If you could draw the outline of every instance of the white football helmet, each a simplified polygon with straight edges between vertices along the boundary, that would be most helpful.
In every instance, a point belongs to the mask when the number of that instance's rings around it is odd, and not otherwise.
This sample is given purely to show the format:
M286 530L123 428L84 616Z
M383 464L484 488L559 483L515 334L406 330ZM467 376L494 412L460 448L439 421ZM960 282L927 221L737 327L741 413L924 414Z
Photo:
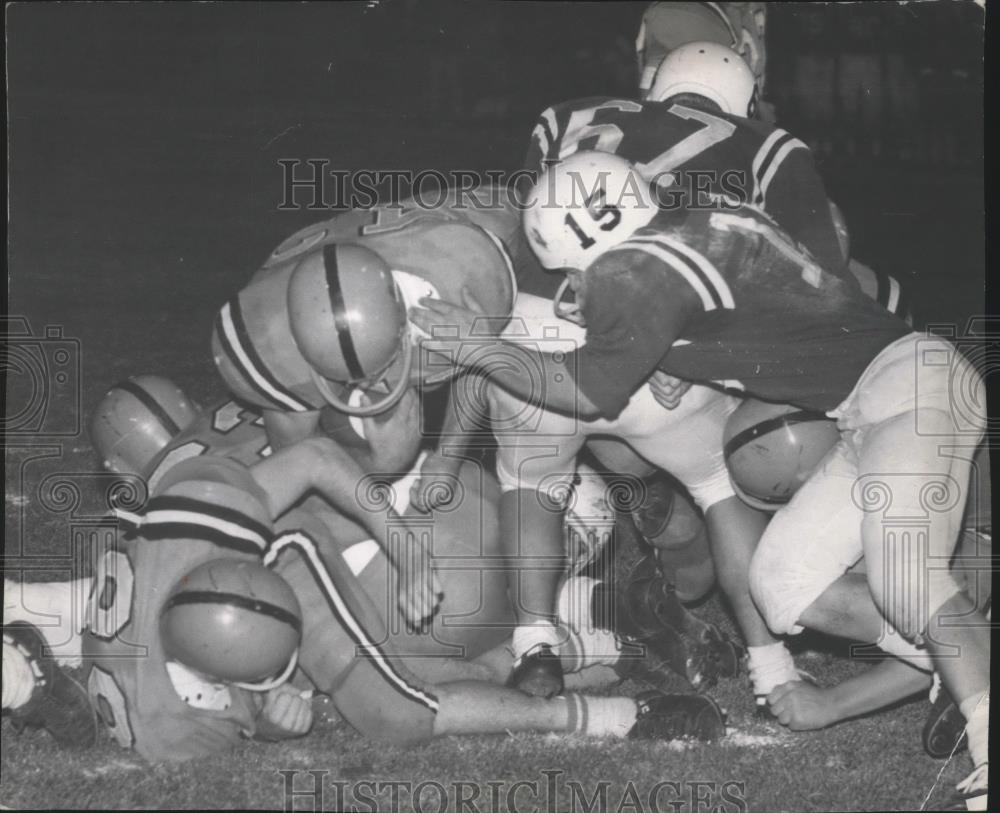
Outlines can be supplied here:
M713 101L723 112L743 117L753 116L756 99L756 86L752 71L742 58L728 47L712 42L700 41L688 43L677 48L665 57L657 70L646 100L651 101L663 101L680 94L695 94Z
M543 266L549 269L586 269L598 256L626 239L637 229L649 223L656 214L657 207L648 183L634 169L631 163L616 155L593 151L581 151L550 167L542 174L529 197L523 220L524 228L529 243Z

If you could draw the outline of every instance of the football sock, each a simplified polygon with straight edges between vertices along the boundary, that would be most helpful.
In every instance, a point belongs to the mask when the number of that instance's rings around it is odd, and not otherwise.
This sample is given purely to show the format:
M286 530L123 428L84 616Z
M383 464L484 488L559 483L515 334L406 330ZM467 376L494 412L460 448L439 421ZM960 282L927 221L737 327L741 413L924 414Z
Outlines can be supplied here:
M934 667L932 659L926 649L918 647L899 634L894 628L889 627L875 644L884 651L896 656L912 666L925 671L932 671Z
M559 646L566 635L560 633L556 626L547 622L543 622L530 625L519 625L514 629L512 639L512 650L516 662L540 645L546 644L550 646L554 652L558 652Z
M749 671L753 689L758 705L765 705L767 697L776 686L801 679L797 671L790 653L782 641L762 646L748 647Z
M593 626L591 606L593 592L595 587L599 583L596 579L580 576L574 576L565 580L557 598L557 612L559 620L573 631L579 631Z
M25 621L38 627L59 665L75 667L82 663L80 633L85 623L86 611L93 580L89 577L70 581L17 583L4 579L4 599L3 622Z
M988 761L989 696L989 690L979 695L973 695L960 703L959 708L966 720L966 730L968 737L969 749L974 765L978 767Z
M35 679L34 674L28 661L15 646L4 641L2 651L2 705L3 709L15 709L27 703L31 696L34 689Z
M606 736L625 738L634 725L638 715L638 707L634 699L619 697L596 697L570 693L559 699L569 703L569 717L566 730L585 736L599 737Z

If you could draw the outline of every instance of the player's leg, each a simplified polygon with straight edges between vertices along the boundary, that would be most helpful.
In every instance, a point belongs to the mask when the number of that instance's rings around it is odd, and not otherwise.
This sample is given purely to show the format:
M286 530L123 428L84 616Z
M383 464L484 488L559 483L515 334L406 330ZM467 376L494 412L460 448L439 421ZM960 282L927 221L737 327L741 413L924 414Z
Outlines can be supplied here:
M909 637L919 638L925 644L943 683L966 717L971 757L977 769L987 762L990 625L951 573L951 559L961 527L976 444L984 426L985 391L980 377L952 346L942 340L910 335L884 350L863 375L841 419L845 425L859 428L854 435L858 458L860 500L866 512L861 526L870 588L876 604L890 622ZM905 534L900 526L902 518L920 517L922 528Z
M574 418L547 411L531 410L528 423L524 424L525 404L494 385L489 385L490 412L497 441L497 472L501 487L499 518L500 537L508 570L508 591L517 625L514 632L513 649L517 663L511 684L531 693L549 696L561 690L562 671L556 656L564 637L556 625L556 596L565 571L566 557L563 540L563 515L576 467L576 456L584 442Z
M747 644L752 683L760 704L774 686L797 677L791 656L784 644L772 635L750 596L749 565L767 517L739 502L732 488L722 449L722 441L726 421L738 405L739 400L702 387L692 387L685 395L678 410L659 412L671 415L660 431L650 435L648 427L656 413L649 407L649 416L641 423L629 419L626 436L646 458L678 477L704 512L717 578L732 607ZM632 401L638 405L646 395L640 391Z
M675 481L642 457L623 440L607 437L590 437L586 445L605 471L628 475L643 480L643 499L631 509L631 517L639 534L654 550L663 577L675 587L681 601L694 601L704 596L714 584L715 575L705 522L688 496Z

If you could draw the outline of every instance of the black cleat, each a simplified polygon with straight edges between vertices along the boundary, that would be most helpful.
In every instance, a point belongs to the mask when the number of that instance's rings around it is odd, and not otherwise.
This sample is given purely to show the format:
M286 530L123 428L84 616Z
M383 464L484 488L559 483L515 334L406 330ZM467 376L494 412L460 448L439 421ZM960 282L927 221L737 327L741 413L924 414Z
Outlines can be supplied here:
M621 637L631 651L623 653L621 665L629 674L636 670L655 673L665 667L685 678L695 688L700 690L715 685L720 677L731 677L738 674L742 651L716 627L692 614L679 600L673 587L657 573L632 580L624 590L616 591L614 596L609 596L610 586L601 584L595 591L595 600L614 607L613 615L607 619L609 628ZM644 653L646 664L638 663L640 653ZM619 672L624 677L635 676Z
M676 490L675 486L661 473L645 480L646 487L643 502L629 512L635 526L640 535L648 542L657 538L665 529L673 512Z
M85 688L59 667L39 630L31 624L19 621L3 626L3 642L15 647L27 660L36 679L32 697L24 705L6 712L16 728L43 727L62 747L87 748L96 742L98 728L96 715Z
M512 673L507 685L532 696L548 698L561 694L563 690L563 667L559 657L548 644L540 644L522 657Z
M921 736L923 747L928 755L936 759L944 759L967 748L967 739L965 727L966 722L957 705L946 690L942 687L928 714Z
M690 738L705 741L712 741L725 736L725 716L715 701L704 695L665 694L658 692L646 692L635 698L639 708L637 720L627 736L632 739L672 740L682 738Z

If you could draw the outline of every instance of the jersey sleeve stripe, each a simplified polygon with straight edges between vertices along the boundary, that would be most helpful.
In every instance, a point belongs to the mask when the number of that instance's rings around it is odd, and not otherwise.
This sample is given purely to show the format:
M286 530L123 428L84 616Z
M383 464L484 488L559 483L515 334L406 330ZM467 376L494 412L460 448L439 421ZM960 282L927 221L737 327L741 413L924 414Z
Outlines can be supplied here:
M238 295L225 305L220 312L218 319L218 334L222 345L234 366L240 370L248 384L264 398L281 409L296 411L312 411L313 407L301 400L279 382L275 376L270 372L250 340L243 318Z
M149 502L145 513L147 517L151 511L180 511L201 515L209 522L227 523L242 529L248 538L258 538L265 543L272 535L272 529L242 511L217 504L217 503L174 494L166 494L154 497Z
M616 247L613 251L626 250L632 250L644 252L656 258L670 267L682 276L699 297L705 311L715 310L718 306L717 300L713 295L700 275L686 262L664 246L652 243L633 241L628 241Z
M895 314L899 313L900 296L901 290L898 282L890 275L876 271L877 289L876 299L881 304L889 311Z
M539 123L543 130L548 143L546 148L543 152L544 158L547 163L552 161L558 158L560 137L558 121L554 110L550 107L545 110L541 115ZM545 170L545 165L541 169Z
M706 310L717 308L734 309L735 303L730 287L716 267L702 254L679 241L664 235L639 235L633 237L623 245L642 246L655 246L659 252L655 255L667 262L667 255L673 258L672 265L690 281L697 280L698 285L691 284L699 294L704 302L708 301L712 303L712 308L706 306Z
M435 695L412 684L396 668L353 613L334 583L311 537L302 531L293 531L281 535L273 541L263 561L269 566L283 550L290 547L297 549L323 593L329 608L342 627L393 689L405 697L426 707L436 714L439 707L439 701Z
M752 162L752 172L754 181L753 202L758 205L762 203L766 194L766 188L770 183L785 157L793 149L805 146L802 142L794 138L784 130L776 129L765 140L757 152Z
M337 333L340 350L352 381L364 380L365 374L355 347L347 314L343 291L340 282L336 244L329 244L323 248L323 257L325 273L332 315Z
M789 140L782 141L772 159L766 164L766 168L763 175L760 180L760 203L763 204L766 198L769 187L780 168L787 155L794 150L800 148L806 148L804 143L797 139L789 137Z

